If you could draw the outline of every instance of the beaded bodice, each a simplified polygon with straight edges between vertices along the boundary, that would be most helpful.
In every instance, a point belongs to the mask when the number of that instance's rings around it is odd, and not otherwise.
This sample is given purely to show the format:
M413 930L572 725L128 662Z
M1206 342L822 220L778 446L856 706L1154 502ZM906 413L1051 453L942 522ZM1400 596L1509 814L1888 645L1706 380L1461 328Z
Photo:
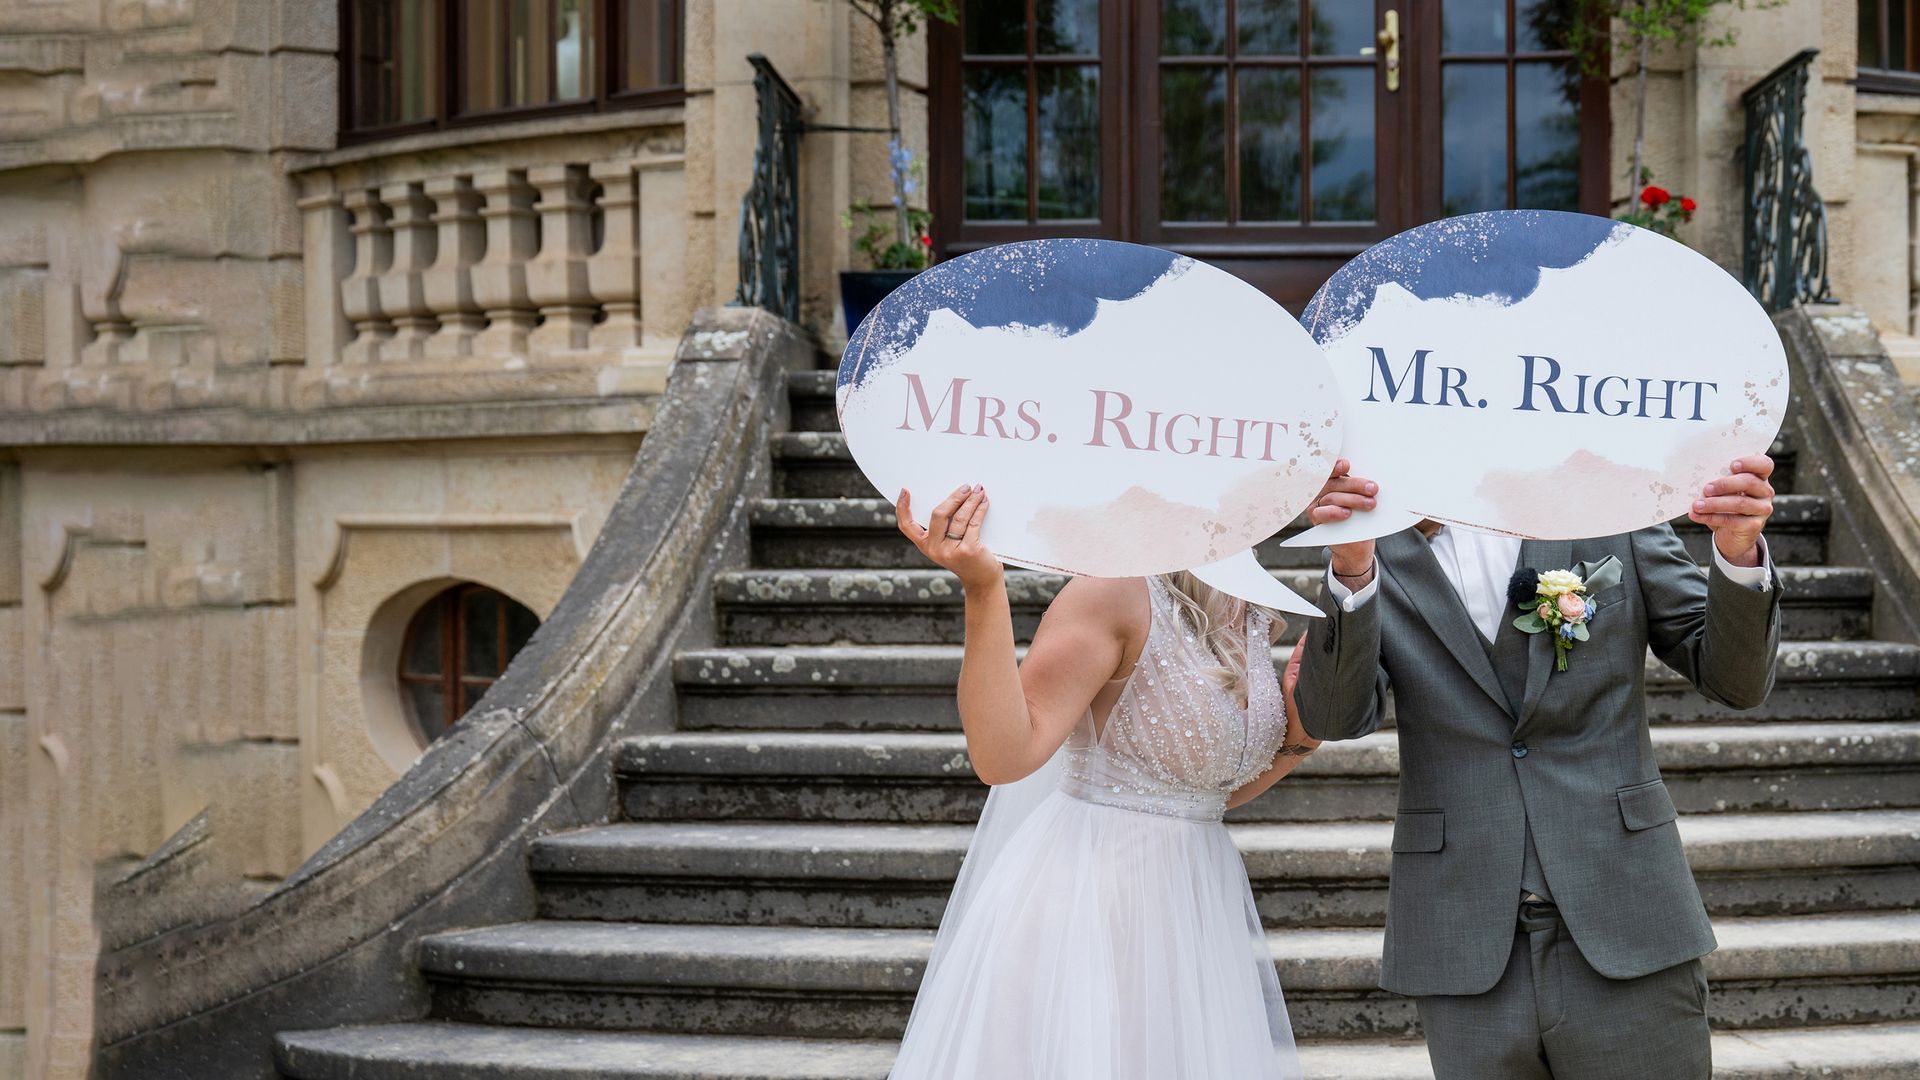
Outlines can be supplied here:
M1162 578L1146 578L1152 616L1147 642L1103 725L1097 728L1090 711L1068 739L1061 787L1070 794L1092 802L1196 820L1219 820L1229 794L1266 771L1282 744L1286 729L1283 699L1269 656L1269 615L1251 608L1243 625L1250 662L1246 705L1208 673L1219 666L1181 611Z

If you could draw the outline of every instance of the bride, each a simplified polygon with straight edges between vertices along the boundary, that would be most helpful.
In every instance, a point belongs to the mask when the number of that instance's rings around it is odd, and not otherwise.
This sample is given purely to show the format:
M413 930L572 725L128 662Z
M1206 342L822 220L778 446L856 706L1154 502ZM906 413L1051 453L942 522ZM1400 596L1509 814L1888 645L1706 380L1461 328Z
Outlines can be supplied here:
M1272 613L1211 589L1186 573L1144 578L1074 578L1058 593L1019 664L1002 566L979 539L990 500L978 485L954 491L932 511L928 529L913 523L907 491L896 500L898 527L929 559L958 575L965 592L966 632L957 701L975 774L994 787L946 910L893 1072L892 1080L1185 1080L1299 1077L1300 1070L1283 999L1242 861L1221 821L1224 811L1254 798L1288 773L1316 746L1290 714L1268 656L1279 629ZM1284 682L1291 695L1299 650Z

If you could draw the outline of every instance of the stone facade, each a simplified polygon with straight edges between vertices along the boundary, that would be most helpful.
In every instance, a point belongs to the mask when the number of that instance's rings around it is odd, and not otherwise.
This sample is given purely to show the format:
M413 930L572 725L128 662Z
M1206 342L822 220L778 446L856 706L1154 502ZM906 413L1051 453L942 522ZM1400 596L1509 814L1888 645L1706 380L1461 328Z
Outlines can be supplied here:
M103 942L246 903L284 877L392 784L421 751L394 680L403 628L424 601L453 582L480 582L547 616L591 547L650 424L679 338L696 306L727 302L735 291L738 215L755 145L751 52L767 53L821 124L884 124L877 37L840 2L686 0L683 103L506 122L341 146L337 5L333 0L0 0L0 1077L83 1077L93 1054L94 965ZM804 321L835 339L835 272L849 262L837 211L859 195L885 202L884 137L821 133L804 152ZM913 130L924 133L924 48L909 42L904 61ZM103 910L104 889L136 879L150 905L137 912Z
M1733 34L1731 44L1668 49L1654 53L1649 81L1645 159L1657 183L1699 199L1700 209L1680 237L1738 275L1742 256L1742 92L1805 47L1819 50L1807 96L1805 142L1812 160L1812 179L1827 208L1832 295L1865 311L1898 359L1914 351L1917 279L1914 246L1920 230L1914 158L1920 154L1920 97L1858 91L1858 5L1852 0L1787 0L1777 6L1720 7L1705 25L1707 39ZM1623 209L1639 190L1629 177L1633 132L1632 57L1615 55L1612 106L1614 204Z

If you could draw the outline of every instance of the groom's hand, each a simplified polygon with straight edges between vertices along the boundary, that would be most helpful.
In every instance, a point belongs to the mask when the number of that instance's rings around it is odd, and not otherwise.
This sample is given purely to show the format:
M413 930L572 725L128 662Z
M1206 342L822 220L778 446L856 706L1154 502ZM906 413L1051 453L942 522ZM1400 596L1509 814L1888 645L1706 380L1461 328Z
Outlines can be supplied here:
M1773 511L1774 490L1769 481L1775 464L1769 456L1760 453L1733 461L1730 473L1707 484L1689 512L1689 520L1712 529L1717 552L1732 565L1750 567L1760 565L1759 541L1766 521Z
M1345 459L1338 459L1331 475L1309 512L1309 519L1314 526L1347 520L1355 513L1374 509L1378 486L1375 482L1351 475L1351 463ZM1366 540L1331 546L1332 573L1351 589L1363 588L1372 577L1374 558L1374 541Z

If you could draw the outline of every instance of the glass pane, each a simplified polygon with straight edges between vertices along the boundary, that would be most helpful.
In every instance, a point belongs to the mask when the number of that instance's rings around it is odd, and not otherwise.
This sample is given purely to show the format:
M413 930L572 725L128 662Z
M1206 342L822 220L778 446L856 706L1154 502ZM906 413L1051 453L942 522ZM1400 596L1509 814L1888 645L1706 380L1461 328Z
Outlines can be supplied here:
M1443 212L1448 215L1507 208L1506 175L1506 131L1505 70L1502 64L1446 64L1443 71Z
M1354 57L1365 55L1362 50L1375 46L1374 4L1365 0L1321 0L1308 4L1311 21L1309 40L1313 55Z
M540 624L538 617L530 609L508 599L507 604L507 630L508 662L524 647Z
M390 122L392 113L394 54L391 14L387 0L361 0L354 6L355 67L354 72L356 122L362 126L376 126Z
M447 598L443 594L428 602L410 623L403 659L403 673L425 676L442 675L442 628Z
M1299 51L1300 20L1299 15L1299 0L1241 0L1236 11L1238 50L1241 55L1297 55Z
M1578 0L1516 0L1517 48L1521 51L1550 51L1565 50L1570 47L1570 35L1580 7Z
M1063 54L1098 55L1100 48L1098 0L1035 0L1035 51L1040 54Z
M461 35L461 69L459 73L462 111L475 112L498 108L506 105L505 69L503 65L505 29L502 10L496 3L468 4L458 24Z
M491 590L475 589L464 594L461 599L461 627L463 642L461 676L496 677L502 669L501 640L502 624L501 595Z
M1521 208L1571 210L1578 209L1580 144L1577 70L1573 61L1524 63L1515 67L1515 178L1517 206Z
M1318 70L1313 74L1311 88L1312 186L1312 218L1318 221L1371 221L1375 215L1375 70L1371 67L1338 67Z
M678 15L680 6L677 0L624 0L620 34L625 54L622 60L622 88L635 90L675 85L680 83L678 50L679 34Z
M1025 68L1021 67L967 67L964 78L964 119L966 215L969 220L1027 220L1027 141Z
M1037 217L1041 219L1087 219L1099 217L1100 175L1099 110L1099 68L1092 65L1066 66L1045 65L1036 70L1037 103L1038 189Z
M550 14L548 0L508 0L508 104L516 106L542 104L550 100L553 55Z
M1225 67L1163 66L1161 72L1162 189L1161 194L1161 216L1164 221L1226 221L1226 150Z
M1887 11L1887 33L1889 65L1900 70L1913 70L1920 65L1920 57L1916 57L1913 43L1910 37L1910 0L1885 0Z
M967 0L963 15L964 52L976 55L1027 55L1026 21L1026 0Z
M441 682L407 682L402 684L403 698L413 721L427 741L432 741L444 733L447 726L446 705Z
M554 86L556 100L571 100L580 98L591 92L592 51L593 41L588 29L591 24L591 8L587 0L555 0Z
M1507 0L1443 0L1441 7L1442 21L1442 50L1447 53L1506 53L1508 47L1506 17ZM1524 6L1529 0L1519 0Z
M1226 0L1161 0L1161 33L1162 55L1225 55Z
M1300 75L1296 68L1261 67L1239 69L1239 117L1240 219L1247 221L1292 221L1300 218L1301 155L1299 123L1300 107Z
M398 92L398 115L392 119L402 122L427 118L433 110L433 83L431 57L436 36L433 10L430 0L401 0L399 14L399 42L393 61Z

